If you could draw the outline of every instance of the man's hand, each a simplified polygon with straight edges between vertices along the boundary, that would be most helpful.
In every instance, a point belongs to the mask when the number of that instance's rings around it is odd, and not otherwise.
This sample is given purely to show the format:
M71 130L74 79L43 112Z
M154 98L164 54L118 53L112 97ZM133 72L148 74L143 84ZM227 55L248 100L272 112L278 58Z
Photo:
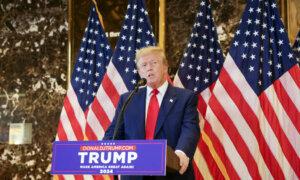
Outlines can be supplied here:
M184 174L187 169L187 168L189 164L189 156L188 158L184 152L180 150L176 150L175 153L179 158L180 160L180 165L181 167L179 171L180 174Z

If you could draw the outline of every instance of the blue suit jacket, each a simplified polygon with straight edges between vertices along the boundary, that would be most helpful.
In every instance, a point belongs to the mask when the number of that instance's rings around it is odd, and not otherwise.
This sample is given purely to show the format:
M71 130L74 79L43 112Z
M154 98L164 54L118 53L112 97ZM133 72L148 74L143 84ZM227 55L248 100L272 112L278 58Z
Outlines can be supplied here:
M167 144L175 150L177 149L181 150L192 160L199 138L200 133L197 106L197 98L192 91L175 87L169 84L161 104L155 131L154 139L167 139ZM126 109L124 115L124 120L118 131L117 139L145 139L145 116L146 88L141 88L133 97ZM113 121L110 126L106 131L104 139L112 139L113 134L118 116L123 105L130 93L124 93L120 98ZM192 173L192 167L190 164L189 167L188 174ZM133 177L129 179L138 179ZM182 176L186 179L189 175L186 177Z

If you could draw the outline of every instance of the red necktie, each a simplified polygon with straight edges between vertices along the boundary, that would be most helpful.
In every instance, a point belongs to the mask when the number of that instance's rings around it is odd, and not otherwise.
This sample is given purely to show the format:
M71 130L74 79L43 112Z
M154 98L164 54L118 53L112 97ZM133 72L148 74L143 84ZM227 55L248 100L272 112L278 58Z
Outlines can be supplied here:
M146 139L152 139L154 138L154 134L157 120L159 109L159 104L156 95L160 92L156 89L153 89L151 93L152 93L151 100L150 98L148 109L146 123Z

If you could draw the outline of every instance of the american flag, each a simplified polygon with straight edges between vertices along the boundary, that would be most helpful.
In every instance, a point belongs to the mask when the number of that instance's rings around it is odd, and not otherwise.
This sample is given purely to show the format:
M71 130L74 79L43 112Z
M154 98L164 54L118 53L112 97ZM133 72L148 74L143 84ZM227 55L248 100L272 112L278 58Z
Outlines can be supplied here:
M133 89L136 84L139 77L135 64L135 54L137 49L155 44L155 40L150 23L144 0L129 0L125 17L125 21L123 24L113 57L107 68L107 72L104 77L103 81L91 106L91 109L88 114L87 119L86 136L91 140L95 140L102 139L105 131L110 124L114 116L116 107L120 96L122 94Z
M296 58L300 66L300 31L299 31L295 40L293 47L293 49L296 55Z
M194 163L195 179L218 179L218 177L222 176L215 162L207 144L206 144L208 136L203 131L204 117L208 101L211 95L214 83L217 79L224 60L223 54L218 41L216 30L211 11L211 6L209 0L201 0L199 13L197 13L191 36L182 60L179 66L179 68L174 80L174 85L192 90L198 94L198 107L201 131L202 134L197 147L194 157ZM206 139L202 138L206 137Z
M95 96L101 82L106 71L106 68L112 55L112 51L106 36L102 28L94 4L91 8L86 29L83 37L74 68L71 79L71 82L66 95L60 118L57 135L57 140L70 140L68 141L84 140L84 135L86 122L85 113Z
M71 78L71 82L68 89L66 97L65 97L58 127L56 141L76 141L85 140L86 113L87 113L90 104L92 103L101 82L106 71L106 68L112 55L112 51L106 36L101 26L96 9L94 3L90 10L88 21L78 54ZM84 175L85 176L75 175L76 176L68 175L58 176L59 179L81 179L83 178L92 179L92 176Z
M218 155L223 163L222 172L226 172L226 176L232 179L295 179L300 178L300 84L300 70L289 43L287 35L280 19L278 10L275 0L250 0L246 7L239 27L236 33L232 44L212 93L211 97L209 101L205 118L209 124L214 135L210 137Z

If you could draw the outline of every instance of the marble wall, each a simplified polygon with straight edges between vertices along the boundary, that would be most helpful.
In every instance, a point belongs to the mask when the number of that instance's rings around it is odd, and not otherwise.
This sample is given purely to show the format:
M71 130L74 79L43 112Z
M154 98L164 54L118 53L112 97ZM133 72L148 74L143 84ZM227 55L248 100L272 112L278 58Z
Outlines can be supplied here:
M68 29L67 16L67 0L1 0L0 5L0 114L0 124L1 130L0 134L4 136L7 132L9 123L17 123L21 122L32 123L33 129L33 133L32 144L24 145L9 145L5 142L5 136L0 143L0 179L50 179L51 143L55 137L62 101L66 91L67 53L67 33Z
M0 5L0 135L0 175L0 179L51 179L50 171L51 153L51 143L55 138L62 102L66 92L67 80L67 33L68 29L67 14L67 0L1 0ZM171 69L171 73L175 73L189 38L196 14L199 8L199 0L168 0L166 6L166 48L167 56L170 61ZM212 4L213 14L216 24L222 49L226 54L233 37L242 12L245 6L246 0L211 0ZM32 144L26 145L8 145L5 141L9 123L17 123L19 122L27 122L33 124L33 135Z

